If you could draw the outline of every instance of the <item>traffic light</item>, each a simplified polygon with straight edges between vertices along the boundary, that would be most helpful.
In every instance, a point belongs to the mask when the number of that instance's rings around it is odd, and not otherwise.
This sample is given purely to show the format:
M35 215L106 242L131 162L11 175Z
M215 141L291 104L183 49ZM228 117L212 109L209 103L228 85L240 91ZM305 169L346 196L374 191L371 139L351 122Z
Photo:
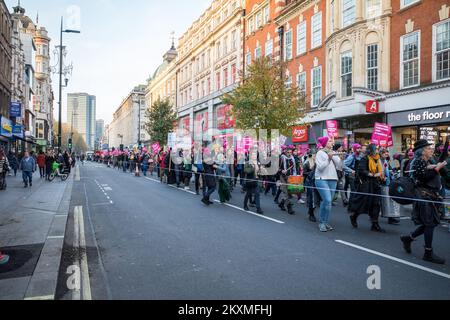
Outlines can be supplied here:
M70 137L68 140L68 148L71 149L72 149L72 140Z

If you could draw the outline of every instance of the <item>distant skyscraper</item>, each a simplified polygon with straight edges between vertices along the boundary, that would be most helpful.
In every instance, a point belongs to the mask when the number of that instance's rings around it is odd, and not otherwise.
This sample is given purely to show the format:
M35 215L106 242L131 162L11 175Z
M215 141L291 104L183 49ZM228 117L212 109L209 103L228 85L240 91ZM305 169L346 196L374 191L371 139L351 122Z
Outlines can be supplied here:
M95 142L98 148L101 149L100 143L102 140L104 133L104 120L100 120L102 119L96 121L96 133Z
M89 149L93 151L95 147L96 129L96 97L85 93L74 93L68 94L67 111L67 121L69 125L73 130L78 132L84 139Z

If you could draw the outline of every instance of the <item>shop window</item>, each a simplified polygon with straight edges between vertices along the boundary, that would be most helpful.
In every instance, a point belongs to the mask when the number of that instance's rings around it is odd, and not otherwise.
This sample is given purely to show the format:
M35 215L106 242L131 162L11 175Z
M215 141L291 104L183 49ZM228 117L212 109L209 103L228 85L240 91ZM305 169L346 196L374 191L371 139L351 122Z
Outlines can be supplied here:
M344 53L341 56L341 96L344 97L348 97L352 95L352 53L353 52L349 51Z
M415 86L419 85L420 73L420 32L418 31L401 37L401 46L402 50L401 55L401 87L406 88Z
M367 47L367 88L371 90L378 90L378 46L377 44L373 44L368 46Z
M438 24L433 27L433 63L434 75L435 81L439 81L446 80L450 79L450 20L446 21Z

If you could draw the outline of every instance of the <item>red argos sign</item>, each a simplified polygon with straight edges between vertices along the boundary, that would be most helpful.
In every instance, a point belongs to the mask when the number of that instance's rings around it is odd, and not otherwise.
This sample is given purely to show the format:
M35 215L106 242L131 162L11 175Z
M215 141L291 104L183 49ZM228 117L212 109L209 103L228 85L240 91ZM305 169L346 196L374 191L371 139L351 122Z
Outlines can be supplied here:
M366 112L369 113L379 113L379 102L374 100L370 100L366 102Z
M301 142L307 142L308 140L308 127L306 126L294 126L292 130L292 142L296 143Z

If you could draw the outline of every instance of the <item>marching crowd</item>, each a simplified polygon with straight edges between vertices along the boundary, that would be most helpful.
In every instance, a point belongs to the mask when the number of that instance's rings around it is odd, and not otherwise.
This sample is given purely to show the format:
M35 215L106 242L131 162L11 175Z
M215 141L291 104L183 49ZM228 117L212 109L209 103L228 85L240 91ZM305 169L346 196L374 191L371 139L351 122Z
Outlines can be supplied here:
M414 181L413 191L417 200L413 204L412 221L417 225L417 229L401 238L405 251L411 254L411 243L422 234L425 239L425 249L424 260L441 264L446 262L434 254L432 243L434 230L442 219L448 218L448 206L444 206L450 196L450 164L447 160L450 154L448 144L435 147L425 140L419 140L414 147L403 155L397 154L391 159L388 149L378 147L374 144L364 145L354 144L348 152L332 138L322 137L317 140L317 150L310 150L305 154L301 155L295 146L282 146L282 152L279 158L279 170L275 173L270 171L270 164L255 147L244 153L237 153L234 149L220 148L216 151L205 148L193 148L189 150L177 150L180 161L174 159L172 149L153 153L146 149L111 153L96 157L95 161L103 161L108 165L125 172L129 171L138 176L156 173L161 182L189 189L193 178L196 195L202 194L202 203L207 206L212 206L211 195L217 190L221 204L230 201L233 189L239 185L241 192L245 194L243 206L244 210L249 211L249 207L255 207L258 214L264 214L260 199L261 192L267 195L270 191L279 209L291 215L295 215L294 206L296 202L306 205L310 222L318 222L320 232L328 232L334 230L330 223L330 216L339 196L348 210L351 224L354 228L358 228L358 218L362 213L370 217L372 231L382 233L386 232L379 224L381 214L388 218L388 224L399 224L400 220L396 216L384 211L399 210L400 206L390 205L395 202L389 197L389 186L400 177L407 177ZM318 209L318 218L314 215Z

